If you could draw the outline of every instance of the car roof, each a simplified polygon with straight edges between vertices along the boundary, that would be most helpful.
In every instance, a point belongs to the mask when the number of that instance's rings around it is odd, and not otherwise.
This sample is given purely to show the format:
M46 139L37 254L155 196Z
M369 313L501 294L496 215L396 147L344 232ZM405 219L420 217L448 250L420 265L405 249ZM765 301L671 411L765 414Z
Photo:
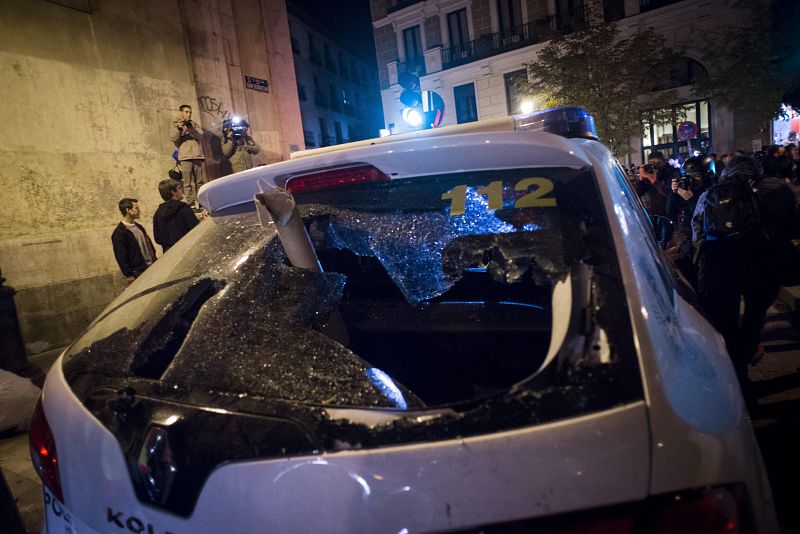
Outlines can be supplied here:
M297 153L291 160L255 168L213 181L203 186L198 195L201 204L213 214L227 208L252 202L254 194L259 193L259 180L282 186L288 178L314 172L366 164L374 166L393 179L461 172L518 168L553 167L581 168L591 164L583 149L574 141L564 135L593 139L593 133L580 128L560 134L550 132L558 130L542 120L541 112L530 114L385 137ZM581 108L556 108L544 111L549 114L566 110L578 110L589 117Z

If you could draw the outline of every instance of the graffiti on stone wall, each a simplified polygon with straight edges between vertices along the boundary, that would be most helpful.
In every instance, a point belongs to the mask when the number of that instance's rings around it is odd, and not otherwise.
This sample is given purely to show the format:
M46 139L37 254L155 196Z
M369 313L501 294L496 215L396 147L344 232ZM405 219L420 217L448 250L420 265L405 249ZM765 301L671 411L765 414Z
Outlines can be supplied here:
M211 96L200 96L198 99L201 111L210 115L219 123L232 116L231 112L225 107L224 103Z
M212 180L230 173L230 170L225 167L229 165L222 154L220 137L222 122L233 115L226 107L222 101L210 96L200 96L198 99L200 110L211 118L211 122L204 120L203 123L204 127L203 142L204 152L206 156L204 163L207 178Z

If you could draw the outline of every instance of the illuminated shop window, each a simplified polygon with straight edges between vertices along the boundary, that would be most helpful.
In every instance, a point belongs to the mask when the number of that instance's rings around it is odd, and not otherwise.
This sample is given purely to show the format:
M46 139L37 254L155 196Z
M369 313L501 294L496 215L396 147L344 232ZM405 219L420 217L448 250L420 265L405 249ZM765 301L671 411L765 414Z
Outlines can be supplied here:
M711 111L707 100L700 100L674 104L667 109L672 118L667 124L653 124L656 111L661 112L666 110L656 110L644 112L642 118L643 134L641 160L645 162L649 153L656 150L661 151L667 159L677 158L681 163L696 151L708 155L712 150L712 132L710 116ZM679 132L679 126L686 122L694 123L696 133L694 137L687 140L681 139Z
M788 106L782 106L781 114L772 121L772 140L773 144L784 145L791 143L797 144L800 133L800 111Z

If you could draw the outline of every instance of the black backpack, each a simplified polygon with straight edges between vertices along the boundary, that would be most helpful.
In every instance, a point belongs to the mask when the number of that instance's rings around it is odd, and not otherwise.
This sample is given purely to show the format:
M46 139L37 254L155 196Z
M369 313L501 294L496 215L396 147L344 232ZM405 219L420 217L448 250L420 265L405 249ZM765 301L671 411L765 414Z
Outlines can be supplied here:
M757 196L753 193L752 184L732 181L724 181L716 184L707 190L703 214L704 229L707 240L726 240L747 238L756 239L767 239L763 221L760 215L760 209Z

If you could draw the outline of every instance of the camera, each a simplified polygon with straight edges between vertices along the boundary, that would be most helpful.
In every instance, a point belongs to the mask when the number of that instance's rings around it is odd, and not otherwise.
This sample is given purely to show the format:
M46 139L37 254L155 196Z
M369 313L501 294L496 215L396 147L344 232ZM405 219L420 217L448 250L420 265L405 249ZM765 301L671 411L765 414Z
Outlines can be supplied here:
M655 174L656 170L654 165L649 163L648 163L643 166L644 173L645 172L649 174Z
M687 190L691 190L693 182L693 178L689 175L685 175L680 177L677 181L677 185L679 189Z
M248 128L241 126L235 126L231 128L231 137L234 139L238 139L243 138L246 134L246 129Z
M194 125L192 121L190 120L182 120L180 124L185 127L188 128L194 128Z
M234 140L239 140L245 138L249 127L249 124L245 120L238 117L234 117L230 119L226 119L223 123L223 130L227 131L230 138Z

